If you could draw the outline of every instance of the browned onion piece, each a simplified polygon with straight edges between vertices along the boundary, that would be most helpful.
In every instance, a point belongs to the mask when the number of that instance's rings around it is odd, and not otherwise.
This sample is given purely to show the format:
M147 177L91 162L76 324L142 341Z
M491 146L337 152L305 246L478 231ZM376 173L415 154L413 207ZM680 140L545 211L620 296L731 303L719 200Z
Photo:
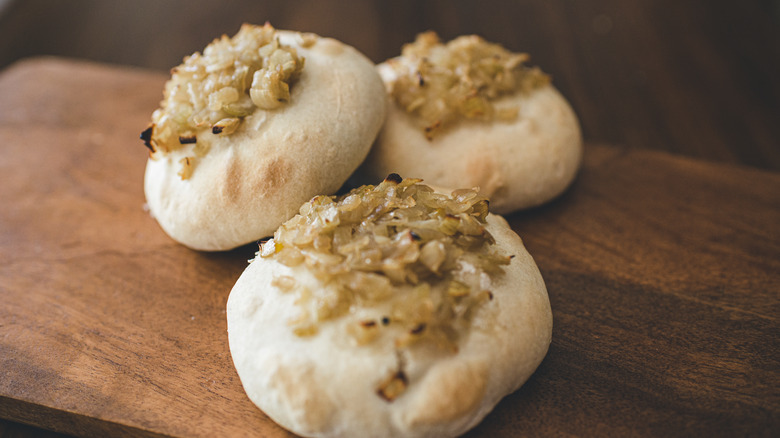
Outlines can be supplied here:
M392 308L393 326L405 330L396 339L396 348L406 348L425 339L452 350L459 333L466 328L475 309L485 302L484 277L500 276L511 258L494 251L495 241L485 228L489 202L474 189L459 189L449 195L438 193L418 179L403 179L393 174L376 186L363 186L339 197L317 196L300 208L300 213L282 225L270 240L262 244L257 256L274 259L287 266L305 265L326 287L315 293L297 285L292 277L279 277L273 282L277 287L299 293L298 303L302 308L301 317L290 323L301 337L315 334L317 323L346 314L355 306L371 307L383 302ZM347 333L359 346L373 342L382 326L362 323L347 326Z

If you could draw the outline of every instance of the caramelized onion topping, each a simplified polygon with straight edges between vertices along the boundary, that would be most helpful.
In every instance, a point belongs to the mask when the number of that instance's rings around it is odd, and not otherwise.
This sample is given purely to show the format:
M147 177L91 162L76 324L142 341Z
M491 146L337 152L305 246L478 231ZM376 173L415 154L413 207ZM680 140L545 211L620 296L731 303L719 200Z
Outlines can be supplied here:
M424 340L449 351L455 352L457 339L468 329L472 317L479 307L490 301L485 293L510 261L510 257L496 252L494 238L485 228L489 202L474 189L455 190L449 195L438 193L418 179L405 179L393 174L376 186L363 186L341 196L317 196L302 206L298 214L280 227L271 239L263 243L256 256L275 260L287 266L305 266L325 286L314 292L298 284L291 275L273 279L273 285L296 294L302 317L291 322L292 327L309 336L320 322L346 316L361 309L375 309L377 322L370 318L357 319L347 325L346 335L359 345L368 344L379 338L380 330L391 330L396 349L409 348Z
M390 85L390 94L399 106L415 116L428 140L432 139L444 129L461 119L492 120L515 120L519 111L514 107L497 107L491 102L500 97L519 92L525 93L549 83L549 77L536 67L531 68L523 65L530 57L525 53L512 53L497 44L489 43L475 35L461 36L443 45L434 31L419 34L414 42L403 46L401 57L389 60L387 64L392 68L395 78Z
M140 136L154 156L159 153L164 154L181 148L185 145L206 140L197 136L200 132L209 131L215 135L229 135L237 129L243 118L259 109L272 110L290 101L290 88L300 75L304 65L304 58L297 55L296 49L281 44L274 28L269 23L262 27L244 24L233 38L224 35L207 46L202 53L197 52L185 58L183 63L172 70L172 78L165 84L164 97L159 108L153 113L151 126Z
M382 381L377 389L377 394L383 399L388 402L392 402L405 391L409 383L406 374L401 370L400 370L387 377L384 381Z

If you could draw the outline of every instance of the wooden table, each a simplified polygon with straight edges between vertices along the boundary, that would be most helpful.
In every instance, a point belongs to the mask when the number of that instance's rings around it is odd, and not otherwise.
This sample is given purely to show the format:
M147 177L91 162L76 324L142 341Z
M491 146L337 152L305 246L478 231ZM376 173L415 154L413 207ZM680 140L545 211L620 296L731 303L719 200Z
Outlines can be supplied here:
M654 436L773 436L780 430L780 174L777 83L767 79L778 73L777 28L748 24L745 10L727 11L723 5L654 3L650 6L619 6L607 1L578 6L552 1L548 9L527 1L506 8L505 14L486 14L458 3L448 14L437 15L432 5L361 6L348 2L357 17L382 12L382 40L360 20L337 35L379 60L423 27L439 28L445 36L474 31L518 49L527 42L535 60L545 67L581 116L587 142L585 166L571 190L550 205L508 217L539 264L550 292L555 321L553 345L540 369L522 389L506 398L470 436L559 435ZM255 249L249 246L224 254L201 254L172 243L143 210L142 175L146 152L137 137L157 103L166 75L143 69L90 64L63 59L38 59L20 63L0 73L0 201L0 419L0 438L58 435L45 429L83 436L203 436L286 435L247 401L229 360L223 310L228 291ZM280 7L279 20L333 36L339 20L296 18ZM730 41L713 38L712 26L727 20L733 28L745 30ZM511 30L510 19L533 11L535 18L520 30ZM680 40L652 32L655 20L663 21ZM652 49L641 53L629 50L640 42ZM402 24L418 10L423 16L412 24ZM214 23L198 35L212 37ZM0 37L14 29L0 24Z

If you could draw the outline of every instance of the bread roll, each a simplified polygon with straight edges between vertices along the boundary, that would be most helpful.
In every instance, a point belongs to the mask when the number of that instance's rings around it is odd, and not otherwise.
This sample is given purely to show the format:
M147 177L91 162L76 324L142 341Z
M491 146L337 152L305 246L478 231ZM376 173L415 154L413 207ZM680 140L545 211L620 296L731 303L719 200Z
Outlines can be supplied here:
M165 99L153 116L153 123L142 136L151 151L145 174L145 194L150 211L165 232L178 242L197 250L225 250L269 236L280 224L294 215L299 205L317 194L335 192L364 159L385 117L385 96L382 83L372 63L355 49L333 39L245 24L237 35L216 40L200 54L196 53L173 71L173 76L166 86Z
M552 318L545 284L531 256L503 218L487 213L485 199L468 190L455 192L450 201L423 188L419 181L389 179L376 187L360 188L337 200L316 198L302 208L300 214L281 227L246 269L229 294L227 313L230 350L239 376L249 398L274 421L294 433L308 437L407 437L458 436L478 424L504 396L516 390L528 379L545 356L551 340Z
M543 204L561 194L572 182L581 163L582 143L578 120L567 101L550 83L549 78L538 70L522 66L528 55L511 53L476 36L463 36L444 46L433 33L422 34L415 43L405 47L401 56L382 63L378 67L390 96L387 120L368 158L359 171L361 182L373 181L391 172L420 176L428 183L448 188L478 186L491 202L491 211L503 214Z

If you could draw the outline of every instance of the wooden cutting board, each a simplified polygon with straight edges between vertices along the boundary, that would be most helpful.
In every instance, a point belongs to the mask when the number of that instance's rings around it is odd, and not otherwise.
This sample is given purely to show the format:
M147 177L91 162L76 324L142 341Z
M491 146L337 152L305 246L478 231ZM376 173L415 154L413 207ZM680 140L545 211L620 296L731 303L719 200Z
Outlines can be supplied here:
M249 402L231 363L226 334L225 305L229 291L256 249L252 244L227 253L199 253L172 242L145 211L142 183L147 152L138 137L160 99L165 74L43 57L18 63L0 75L0 417L82 436L288 436ZM564 435L634 436L773 435L780 425L780 175L745 168L700 162L661 153L587 144L584 167L571 190L550 205L508 217L538 263L548 287L556 324L549 354L528 384L504 400L469 436Z

